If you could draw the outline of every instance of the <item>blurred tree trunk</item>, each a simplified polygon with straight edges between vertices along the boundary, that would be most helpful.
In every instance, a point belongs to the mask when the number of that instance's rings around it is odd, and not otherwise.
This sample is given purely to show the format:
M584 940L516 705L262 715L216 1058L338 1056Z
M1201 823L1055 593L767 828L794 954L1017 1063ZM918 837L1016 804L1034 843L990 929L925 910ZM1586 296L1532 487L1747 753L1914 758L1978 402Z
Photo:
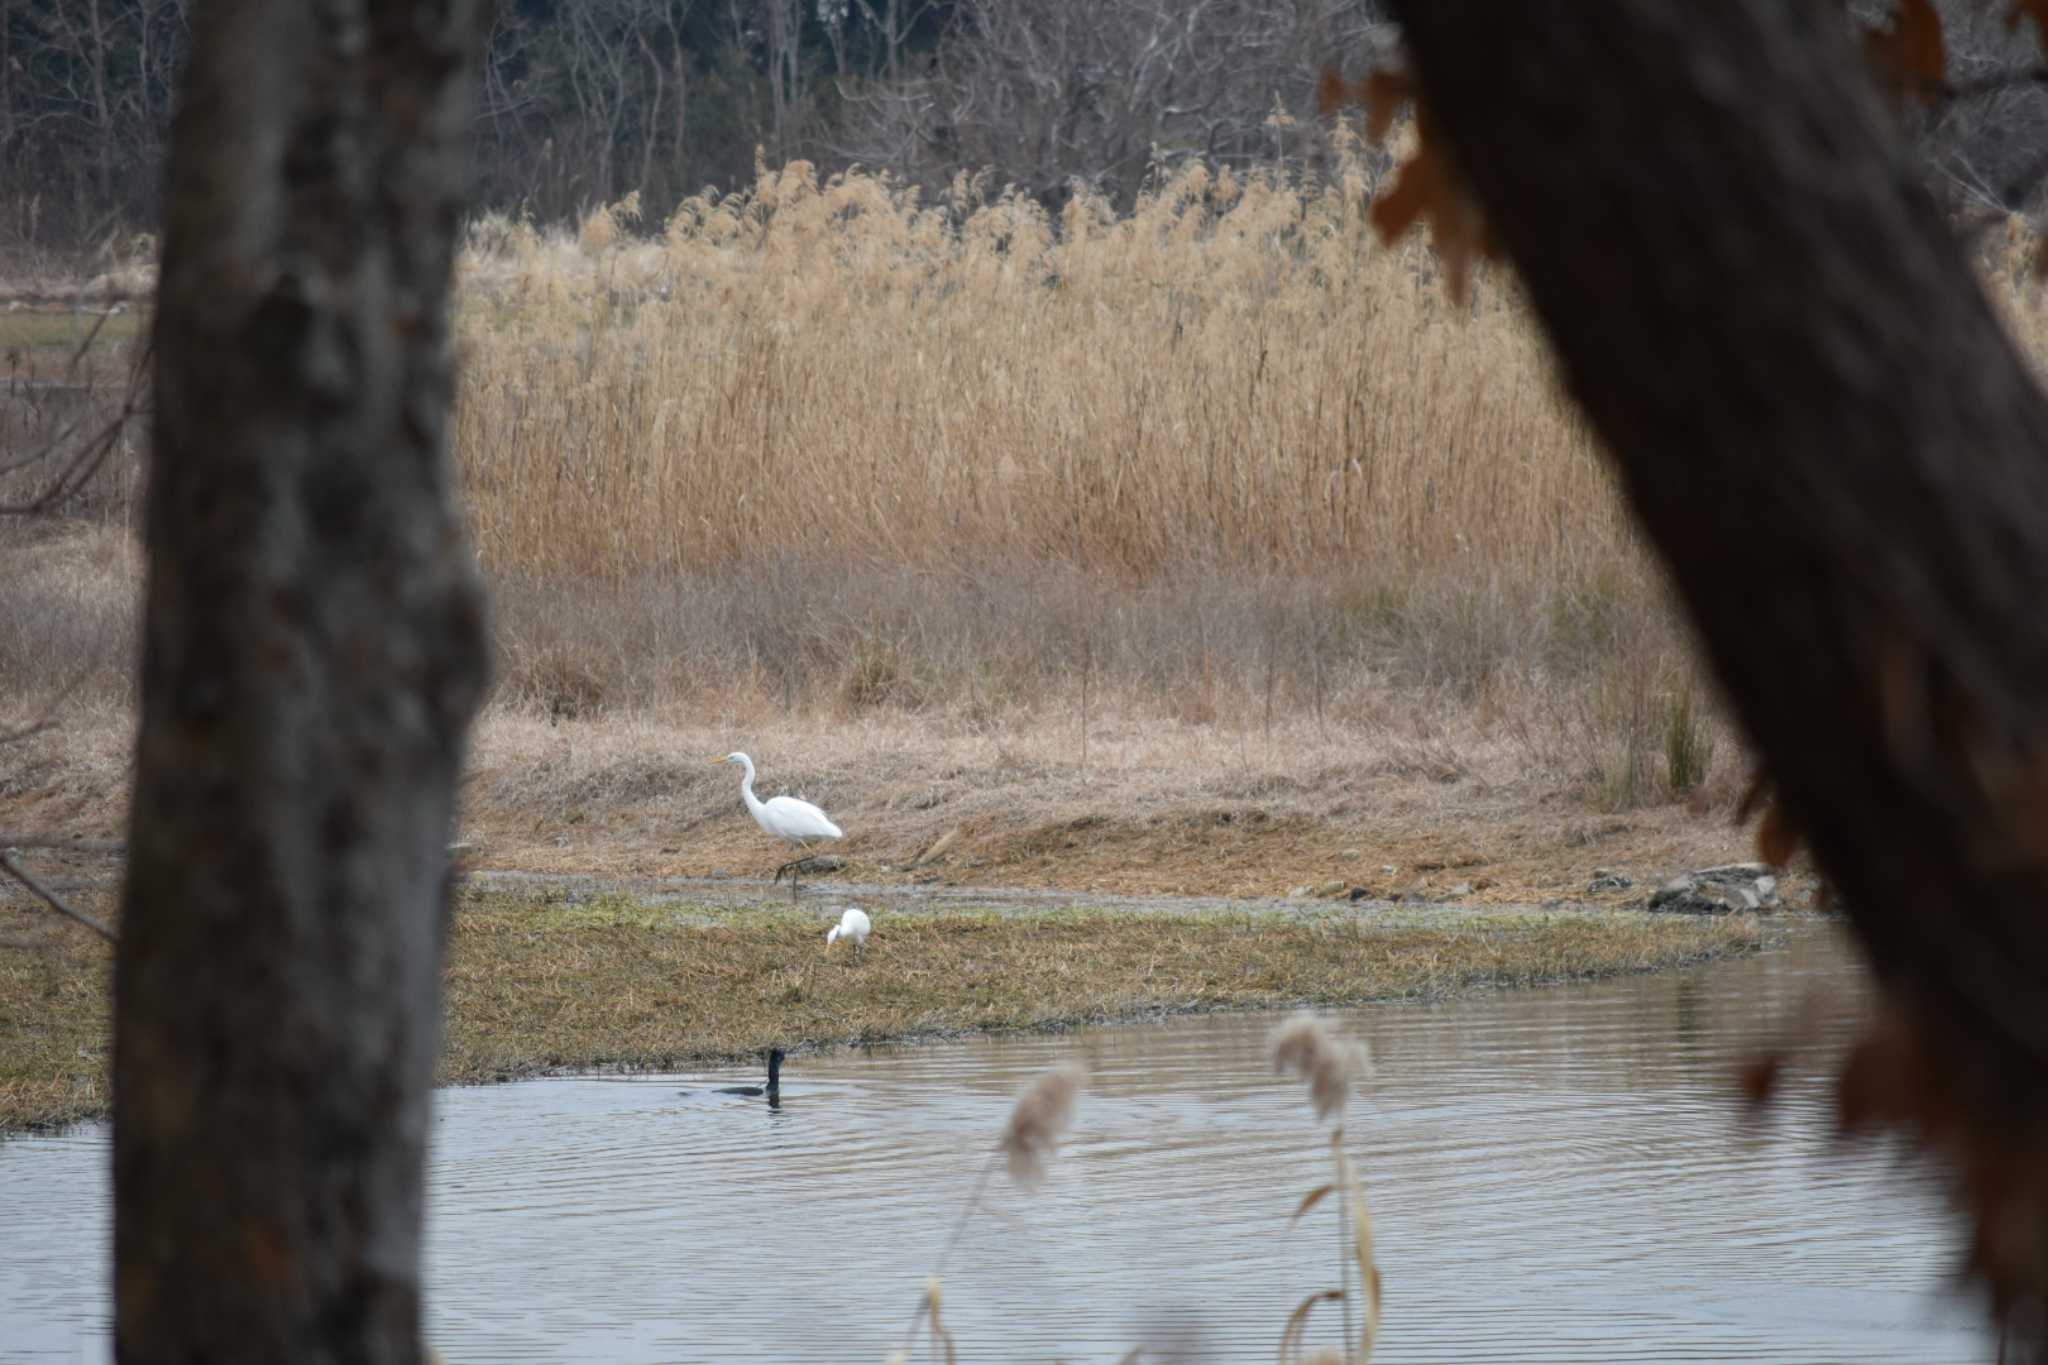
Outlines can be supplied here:
M1888 996L1922 1034L1924 1070L1886 1077L1888 1117L1935 1118L1943 1100L1961 1108L1975 1145L2039 1157L2048 1099L2048 491L2048 408L1919 176L1836 5L1778 0L1405 0L1397 6L1428 104L1532 298L1573 391L1607 442L1635 509L1680 589L1713 663L1797 825L1838 887ZM2013 1243L2038 1278L2048 1259L2039 1221Z
M438 995L454 790L466 732L485 678L481 596L454 505L445 446L453 375L446 314L464 168L461 146L487 15L480 0L290 4L213 0L195 8L194 48L172 141L155 343L157 392L140 730L116 979L115 1220L117 1350L121 1361L417 1361L422 1165L438 1036Z

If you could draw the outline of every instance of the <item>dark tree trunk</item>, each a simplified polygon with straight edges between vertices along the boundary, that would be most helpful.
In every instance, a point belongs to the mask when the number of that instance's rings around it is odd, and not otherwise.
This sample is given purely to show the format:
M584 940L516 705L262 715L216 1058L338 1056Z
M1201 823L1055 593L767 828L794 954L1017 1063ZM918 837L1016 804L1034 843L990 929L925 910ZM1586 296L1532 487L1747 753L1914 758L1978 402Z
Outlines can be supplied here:
M1836 7L1813 0L1406 0L1399 4L1420 83L1560 355L1569 384L1613 452L1635 509L1673 574L1716 669L1796 821L1839 890L1890 998L1911 1015L1935 1054L1931 1075L1891 1080L1946 1091L1983 1142L2037 1154L2048 1100L2048 472L2048 409L1917 174ZM2023 1234L2040 1266L2040 1227Z
M420 1358L418 1259L427 1104L438 1043L438 987L454 785L485 673L481 594L455 510L445 446L452 379L446 312L464 169L460 144L485 27L484 4L213 1L195 8L194 50L172 143L155 342L157 405L147 523L149 558L141 721L116 981L115 1150L117 1344L121 1361L412 1361Z

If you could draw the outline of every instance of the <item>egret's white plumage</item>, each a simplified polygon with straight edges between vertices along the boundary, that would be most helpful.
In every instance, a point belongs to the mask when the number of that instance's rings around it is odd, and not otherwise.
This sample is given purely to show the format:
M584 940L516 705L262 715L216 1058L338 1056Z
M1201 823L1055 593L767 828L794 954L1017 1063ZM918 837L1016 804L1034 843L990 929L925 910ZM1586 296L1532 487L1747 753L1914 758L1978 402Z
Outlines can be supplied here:
M743 770L741 792L748 809L763 830L806 851L813 842L839 840L844 832L816 805L793 797L778 796L763 802L754 793L755 767L749 756L742 752L734 752L712 762L738 764ZM806 860L801 857L777 872L778 881L783 872Z
M849 907L844 912L838 924L828 932L826 939L828 948L835 942L841 939L850 940L857 952L863 950L871 931L870 917L858 907Z

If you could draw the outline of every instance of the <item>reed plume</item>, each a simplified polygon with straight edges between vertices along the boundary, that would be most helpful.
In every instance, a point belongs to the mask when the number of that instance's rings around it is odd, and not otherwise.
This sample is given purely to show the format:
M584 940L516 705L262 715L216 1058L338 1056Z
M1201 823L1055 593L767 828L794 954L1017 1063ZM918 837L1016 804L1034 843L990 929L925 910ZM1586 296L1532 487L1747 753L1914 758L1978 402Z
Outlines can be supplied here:
M1281 1365L1329 1360L1355 1365L1370 1359L1380 1326L1381 1280L1375 1261L1373 1228L1363 1185L1345 1147L1344 1128L1339 1121L1329 1135L1335 1168L1334 1180L1309 1192L1300 1202L1291 1221L1296 1222L1334 1190L1339 1201L1338 1256L1342 1288L1311 1293L1290 1315L1277 1350ZM1275 1073L1293 1073L1307 1084L1311 1104L1319 1120L1340 1119L1353 1087L1370 1075L1370 1056L1363 1042L1337 1040L1314 1015L1300 1014L1277 1027L1269 1037L1269 1053ZM1301 1355L1310 1314L1316 1304L1335 1301L1343 1308L1343 1348L1337 1352L1324 1351L1306 1359ZM1355 1263L1360 1279L1364 1316L1362 1328L1354 1339L1352 1328L1350 1273Z
M1340 1042L1331 1036L1322 1023L1312 1015L1300 1013L1276 1028L1269 1038L1269 1049L1275 1073L1292 1072L1307 1083L1313 1108L1318 1118L1326 1121L1340 1114L1354 1084L1363 1081L1370 1073L1370 1054L1362 1042Z
M1056 1148L1059 1137L1070 1125L1077 1096L1086 1079L1086 1071L1077 1063L1062 1063L1038 1078L1019 1096L1001 1133L996 1149L985 1163L939 1259L938 1269L928 1278L925 1293L914 1313L902 1352L890 1359L908 1361L919 1323L930 1319L933 1354L951 1365L956 1357L952 1334L942 1326L940 1315L942 1271L980 1203L999 1157L1006 1165L1010 1176L1021 1188L1032 1189L1045 1180L1047 1163Z
M1022 1187L1031 1188L1044 1181L1046 1161L1056 1147L1059 1136L1070 1124L1076 1096L1085 1080L1085 1071L1077 1064L1067 1063L1053 1069L1037 1080L1018 1100L1002 1135L1000 1149L1006 1158L1009 1176Z

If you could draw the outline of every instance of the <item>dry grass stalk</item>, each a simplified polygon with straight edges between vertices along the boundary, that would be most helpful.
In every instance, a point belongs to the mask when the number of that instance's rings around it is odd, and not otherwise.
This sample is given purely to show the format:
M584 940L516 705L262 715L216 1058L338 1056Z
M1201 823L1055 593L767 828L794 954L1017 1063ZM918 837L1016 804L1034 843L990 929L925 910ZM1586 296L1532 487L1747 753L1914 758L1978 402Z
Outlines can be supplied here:
M1318 1303L1343 1300L1344 1294L1339 1290L1323 1290L1310 1294L1292 1312L1284 1327L1277 1354L1280 1365L1297 1365L1301 1360L1300 1354L1310 1315ZM1314 1359L1324 1359L1324 1353L1320 1352Z
M934 1274L927 1281L924 1303L926 1315L929 1321L934 1359L943 1358L947 1365L956 1365L957 1355L953 1334L943 1325L941 1313L942 1296L940 1279Z
M1376 1342L1380 1322L1381 1284L1374 1256L1373 1230L1363 1185L1344 1146L1344 1130L1340 1121L1333 1127L1330 1139L1335 1165L1334 1181L1307 1193L1290 1220L1291 1227L1334 1190L1339 1196L1339 1266L1342 1288L1314 1293L1298 1305L1283 1334L1278 1356L1283 1365L1299 1359L1311 1310L1319 1302L1337 1302L1343 1307L1343 1349L1336 1358L1344 1362L1368 1361ZM1313 1014L1296 1015L1274 1029L1268 1043L1275 1072L1292 1073L1306 1082L1317 1118L1326 1121L1340 1118L1352 1089L1370 1074L1369 1054L1364 1043L1339 1041ZM1350 1277L1354 1262L1360 1278L1364 1308L1363 1328L1353 1351Z
M1380 1322L1382 1290L1380 1273L1375 1263L1373 1227L1363 1186L1345 1148L1342 1128L1332 1132L1332 1144L1337 1170L1337 1179L1349 1223L1348 1236L1363 1288L1364 1319L1356 1353L1351 1359L1361 1363L1370 1359L1376 1343ZM1349 1319L1347 1311L1346 1324L1347 1350L1349 1346ZM1348 1268L1346 1280L1348 1295Z
M1004 1126L996 1151L984 1166L939 1258L939 1268L928 1280L925 1295L912 1319L902 1356L906 1360L920 1322L928 1316L932 1324L934 1355L943 1347L948 1365L954 1360L954 1339L940 1327L940 1275L981 1201L998 1156L1004 1159L1011 1178L1023 1188L1034 1188L1046 1178L1046 1163L1071 1121L1075 1102L1087 1076L1084 1066L1070 1062L1056 1066L1032 1083L1020 1096Z

